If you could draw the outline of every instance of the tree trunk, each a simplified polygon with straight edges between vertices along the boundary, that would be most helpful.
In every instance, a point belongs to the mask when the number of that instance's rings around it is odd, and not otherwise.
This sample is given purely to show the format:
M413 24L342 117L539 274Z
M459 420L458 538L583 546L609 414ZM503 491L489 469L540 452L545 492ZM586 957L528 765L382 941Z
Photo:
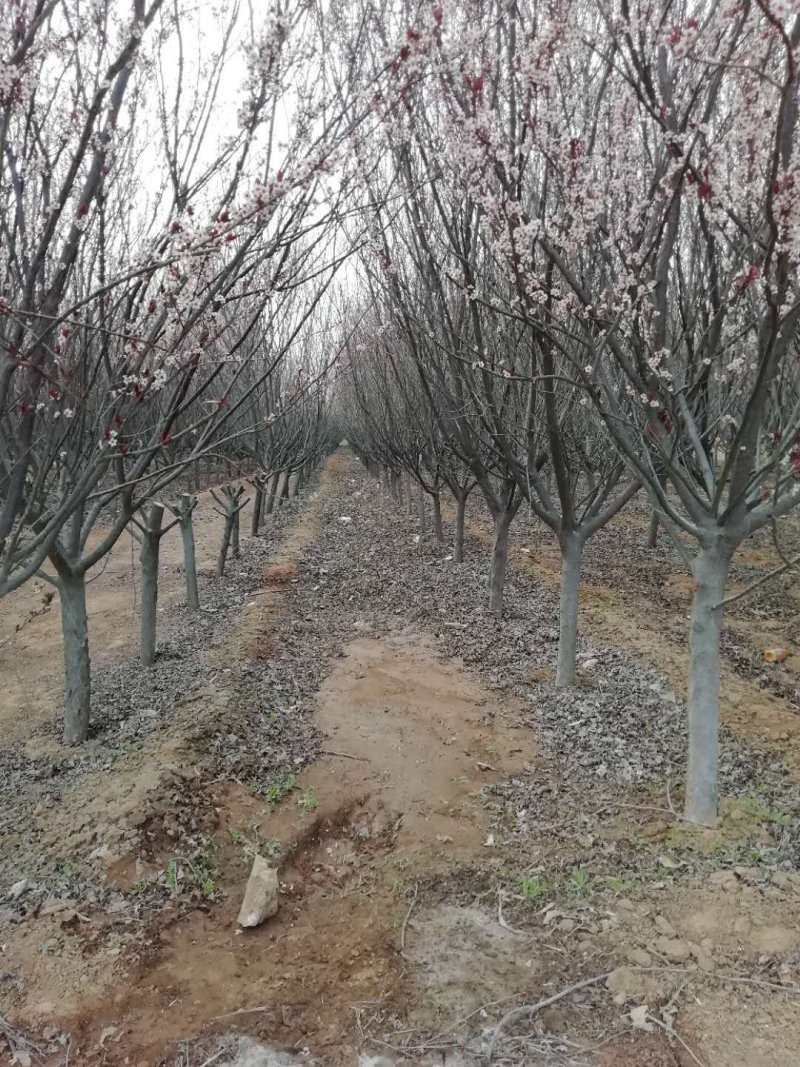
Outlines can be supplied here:
M507 565L509 532L513 515L508 511L501 511L494 518L494 531L489 579L489 607L491 612L500 618L503 612L504 590Z
M561 545L562 562L561 575L559 633L558 658L556 680L556 686L573 686L576 682L576 655L580 574L583 544L574 534L565 537Z
M251 535L254 537L258 536L260 526L264 494L262 486L256 485L251 524Z
M289 497L293 499L298 495L299 489L299 483L300 477L298 473L290 477L289 484Z
M456 503L456 512L454 534L453 562L460 563L463 561L463 552L465 525L465 515L467 500L467 496L457 498Z
M282 506L284 500L288 498L288 489L289 475L288 471L284 471L281 476L280 490L277 495L277 503L279 507Z
M427 535L427 520L425 502L425 493L421 484L417 483L416 487L416 501L420 540Z
M652 549L656 547L658 538L659 520L658 513L653 509L651 513L647 539L647 546Z
M687 821L712 826L717 822L720 671L720 641L723 613L721 608L730 558L720 544L710 547L702 548L696 557L693 566L696 587L693 599L690 632L690 661L688 697L689 749L684 813Z
M63 738L65 744L72 745L84 742L88 738L91 698L91 683L86 597L85 574L81 572L77 574L60 574L58 586L61 610L65 671L65 704Z
M163 506L152 503L145 514L145 528L142 534L140 557L142 583L141 588L141 631L140 654L141 661L144 666L151 666L155 663L156 653L157 608L160 542L162 533Z
M272 514L276 499L280 477L280 472L275 472L271 477L265 511L265 514L268 516Z
M217 558L217 577L222 578L225 573L225 563L228 557L228 552L233 534L233 525L236 515L225 515L225 528L222 532L222 543L219 548L219 555Z
M240 558L240 509L237 509L233 517L231 536L231 556L236 559Z
M436 492L432 494L433 508L433 523L435 539L440 544L445 541L442 522L441 503L440 494Z
M187 516L181 517L180 524L181 535L183 544L184 561L187 595L187 604L190 611L196 611L200 608L196 564L196 555L192 515L191 510Z

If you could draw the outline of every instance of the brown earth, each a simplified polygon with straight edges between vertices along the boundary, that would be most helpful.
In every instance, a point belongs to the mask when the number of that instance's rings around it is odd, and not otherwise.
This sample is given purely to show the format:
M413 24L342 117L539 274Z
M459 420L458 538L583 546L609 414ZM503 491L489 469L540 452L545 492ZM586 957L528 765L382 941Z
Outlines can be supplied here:
M793 961L800 947L800 886L791 881L766 887L746 872L727 880L588 905L558 900L556 908L528 907L523 930L505 917L497 888L527 864L493 837L481 787L515 773L550 774L535 751L520 708L482 685L457 662L442 662L431 638L412 630L378 638L362 627L321 688L315 714L326 739L318 762L286 783L285 795L272 804L240 782L209 783L223 899L186 912L169 905L129 942L126 917L91 933L80 917L65 927L57 914L2 931L0 971L22 976L25 994L14 1000L15 1025L71 1033L71 1064L192 1065L215 1062L213 1035L244 1032L274 1048L313 1054L303 1062L352 1064L364 1048L430 1062L469 1039L476 1018L492 1025L507 1008L548 997L569 986L576 960L600 975L630 965L630 986L613 1005L602 981L581 997L540 1012L513 1062L613 1064L619 1066L794 1067L800 1060L800 1001L768 983L737 981L743 967L765 957ZM107 880L126 888L163 862L156 849L145 855L125 833L163 806L166 785L194 773L193 731L200 715L212 719L236 697L221 679L140 749L84 781L53 818L52 841L78 831L93 814L122 828ZM57 602L1 650L0 724L5 738L25 739L61 699ZM265 585L215 656L222 672L251 657L268 657L287 583L297 580L296 560L318 532L320 501L351 468L337 456L265 574ZM684 679L684 651L606 588L588 588L581 623L606 644L619 643L657 664L679 687ZM121 544L90 590L91 640L100 657L128 656L135 642L135 583L129 545ZM726 718L736 729L798 757L797 718L777 699L727 670L724 681ZM240 931L235 920L254 850L273 856L280 869L281 905L278 915L256 931ZM622 1015L644 998L654 1012L674 996L679 1004L678 1041L659 1032L613 1035ZM710 974L677 967L658 953L661 922L711 959ZM166 538L161 602L167 609L183 597L179 541ZM43 594L30 585L2 604L3 635L28 616ZM198 526L198 559L210 566L219 533L208 496L202 496ZM555 559L517 551L513 560L552 584L556 579Z

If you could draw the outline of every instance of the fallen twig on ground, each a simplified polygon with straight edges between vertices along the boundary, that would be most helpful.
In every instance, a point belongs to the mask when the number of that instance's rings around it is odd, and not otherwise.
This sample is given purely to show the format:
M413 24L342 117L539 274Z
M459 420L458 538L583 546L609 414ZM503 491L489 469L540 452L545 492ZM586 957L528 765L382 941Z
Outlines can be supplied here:
M405 935L407 926L412 912L417 900L419 888L419 882L416 882L413 896L403 921L400 934L400 955L405 959Z
M487 1061L491 1062L497 1040L503 1029L511 1023L526 1016L529 1018L538 1011L555 1003L576 991L599 983L606 980L610 972L604 972L566 987L557 993L534 1004L522 1006L511 1010L498 1022L494 1028L487 1056Z

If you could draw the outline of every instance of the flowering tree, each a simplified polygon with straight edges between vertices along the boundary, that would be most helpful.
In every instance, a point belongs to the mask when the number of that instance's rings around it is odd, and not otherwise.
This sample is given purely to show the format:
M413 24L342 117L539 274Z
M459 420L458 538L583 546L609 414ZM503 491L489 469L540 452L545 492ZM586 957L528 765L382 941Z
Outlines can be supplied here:
M272 413L258 409L259 388L298 341L339 261L326 240L347 182L322 202L321 191L348 129L342 110L333 115L306 61L320 42L318 12L301 1L267 11L262 27L243 19L236 0L222 7L224 34L210 46L200 21L135 0L125 18L108 0L79 11L67 3L6 4L2 104L4 224L0 353L0 595L15 589L49 561L53 572L40 572L60 589L66 666L65 740L81 741L87 734L91 696L84 585L87 572L110 550L136 511L162 490L194 458L246 432ZM247 348L253 331L299 305L294 329L270 350ZM245 80L241 89L222 84L232 40L247 27ZM150 164L146 181L136 177L136 161L146 152ZM224 130L225 107L235 109Z
M697 544L690 561L695 580L689 690L690 753L686 789L686 817L707 824L716 820L720 630L729 562L742 539L800 503L796 480L800 410L795 362L800 306L797 275L800 246L797 133L799 18L794 6L775 0L735 4L614 2L544 4L519 0L496 32L487 32L500 9L486 10L483 23L442 25L421 44L447 103L450 164L481 208L481 228L514 293L514 313L571 362L575 383L600 416L618 452L649 491L661 520L678 540L686 535Z

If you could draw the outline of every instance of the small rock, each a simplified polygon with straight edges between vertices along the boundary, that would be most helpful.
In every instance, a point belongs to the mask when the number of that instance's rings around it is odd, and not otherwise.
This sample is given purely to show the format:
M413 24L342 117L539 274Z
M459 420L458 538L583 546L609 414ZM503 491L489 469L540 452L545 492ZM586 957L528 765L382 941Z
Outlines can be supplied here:
M29 882L27 878L23 878L12 885L8 893L8 899L15 900L19 899L29 886Z
M263 857L255 855L253 865L238 918L239 925L246 927L256 927L275 914L278 909L278 899L279 885L277 872Z
M656 940L654 947L657 952L672 962L680 963L685 962L691 955L689 944L684 940L677 938L670 938L663 936Z
M637 966L648 967L652 965L652 958L649 953L639 947L634 947L626 951L626 956L629 962Z
M539 1013L538 1019L544 1031L550 1033L559 1033L564 1032L567 1028L567 1016L563 1009L556 1007L549 1007Z
M675 929L669 921L664 916L659 914L654 918L654 924L659 933L665 937L671 939L676 938L677 934Z
M62 913L70 910L74 911L76 906L76 901L65 899L54 899L48 901L43 904L38 913L39 917L45 917Z
M587 955L597 951L597 945L592 940L587 939L578 943L577 947L580 952Z
M640 988L640 983L635 972L628 967L622 966L611 971L606 980L606 987L613 995L614 1002L619 1005L624 1004L627 999L638 996Z
M723 869L711 873L709 877L709 882L714 885L723 886L732 881L736 884L736 877L733 871L729 869Z

